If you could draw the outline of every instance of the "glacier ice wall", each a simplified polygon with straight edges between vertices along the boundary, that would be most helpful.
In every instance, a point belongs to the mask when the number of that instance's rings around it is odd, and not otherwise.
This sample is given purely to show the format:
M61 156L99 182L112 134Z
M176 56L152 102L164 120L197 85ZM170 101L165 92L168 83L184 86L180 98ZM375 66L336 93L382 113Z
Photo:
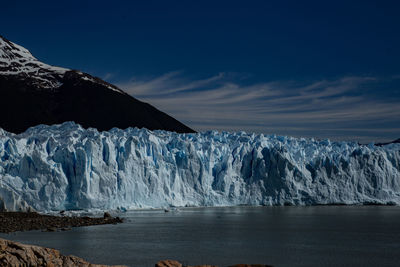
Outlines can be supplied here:
M125 130L115 129L105 132L99 132L94 129L85 129L71 122L50 126L40 125L29 129L24 133L16 135L0 130L0 205L9 210L24 210L30 207L40 211L72 209L104 209L179 206L213 206L246 204L255 205L272 205L355 204L363 203L400 204L400 144L394 144L381 147L359 145L354 143L322 141L275 136L269 136L241 133L226 133L210 132L194 134L178 134L170 132L131 128Z

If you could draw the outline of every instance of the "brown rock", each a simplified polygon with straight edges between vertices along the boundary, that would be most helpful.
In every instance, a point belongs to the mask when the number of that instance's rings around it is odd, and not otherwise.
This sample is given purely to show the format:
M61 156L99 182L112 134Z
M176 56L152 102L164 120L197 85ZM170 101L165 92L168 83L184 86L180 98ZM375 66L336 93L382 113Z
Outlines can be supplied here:
M108 266L106 265L101 265L91 264L82 259L78 257L72 256L67 256L61 255L58 250L36 246L31 245L27 245L3 239L0 239L0 266L46 266L50 267L65 266L79 266L84 267L88 266L95 267Z
M156 263L155 267L182 267L182 264L177 261L171 260L163 260Z

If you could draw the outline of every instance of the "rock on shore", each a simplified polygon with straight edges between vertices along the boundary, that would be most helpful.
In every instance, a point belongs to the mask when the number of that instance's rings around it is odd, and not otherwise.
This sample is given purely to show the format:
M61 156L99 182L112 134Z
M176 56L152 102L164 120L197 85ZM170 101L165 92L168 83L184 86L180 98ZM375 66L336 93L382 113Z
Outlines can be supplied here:
M27 245L3 239L0 239L0 266L69 266L82 266L80 267L88 266L93 267L108 266L106 265L102 265L92 264L78 257L74 256L65 256L61 254L58 250L36 246L31 245Z
M104 265L92 264L81 258L71 255L67 256L63 255L57 249L48 248L32 245L28 245L0 238L0 266L39 266L56 267L60 266L65 267L73 266L86 267L93 267L110 266L108 265ZM156 263L155 267L217 267L219 266L211 265L185 266L180 263L180 262L172 260L163 260ZM256 264L236 264L228 267L271 267L270 265ZM125 265L111 265L115 267L122 267Z

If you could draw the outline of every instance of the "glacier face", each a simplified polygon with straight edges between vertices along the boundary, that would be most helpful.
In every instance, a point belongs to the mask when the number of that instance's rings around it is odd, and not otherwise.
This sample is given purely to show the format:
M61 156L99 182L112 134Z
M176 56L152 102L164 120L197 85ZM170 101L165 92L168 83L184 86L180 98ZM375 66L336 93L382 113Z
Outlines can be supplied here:
M25 210L31 207L40 211L50 211L70 209L123 209L176 206L268 205L358 204L363 203L400 204L400 144L393 144L382 147L360 146L355 143L319 141L286 137L236 133L225 133L211 132L192 134L178 134L170 132L131 128L125 130L115 129L101 133L93 129L84 129L71 122L50 126L40 125L29 129L18 136L0 129L0 205L9 210Z

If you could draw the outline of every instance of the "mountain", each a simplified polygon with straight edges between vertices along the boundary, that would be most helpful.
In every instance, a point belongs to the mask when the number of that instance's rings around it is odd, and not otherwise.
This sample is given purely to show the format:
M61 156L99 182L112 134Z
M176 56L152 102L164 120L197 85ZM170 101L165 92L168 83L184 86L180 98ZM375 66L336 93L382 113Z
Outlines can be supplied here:
M400 142L400 138L393 141L384 143L377 143L374 145L379 146L383 146L391 144L399 144Z
M102 131L115 127L124 129L130 127L146 128L152 130L158 129L183 133L194 132L193 130L147 103L142 102L129 95L117 87L91 75L79 71L56 67L40 62L26 49L0 36L0 94L2 113L0 117L0 127L14 133L22 133L28 128L40 124L56 124L71 121L81 124L85 128L92 127Z

